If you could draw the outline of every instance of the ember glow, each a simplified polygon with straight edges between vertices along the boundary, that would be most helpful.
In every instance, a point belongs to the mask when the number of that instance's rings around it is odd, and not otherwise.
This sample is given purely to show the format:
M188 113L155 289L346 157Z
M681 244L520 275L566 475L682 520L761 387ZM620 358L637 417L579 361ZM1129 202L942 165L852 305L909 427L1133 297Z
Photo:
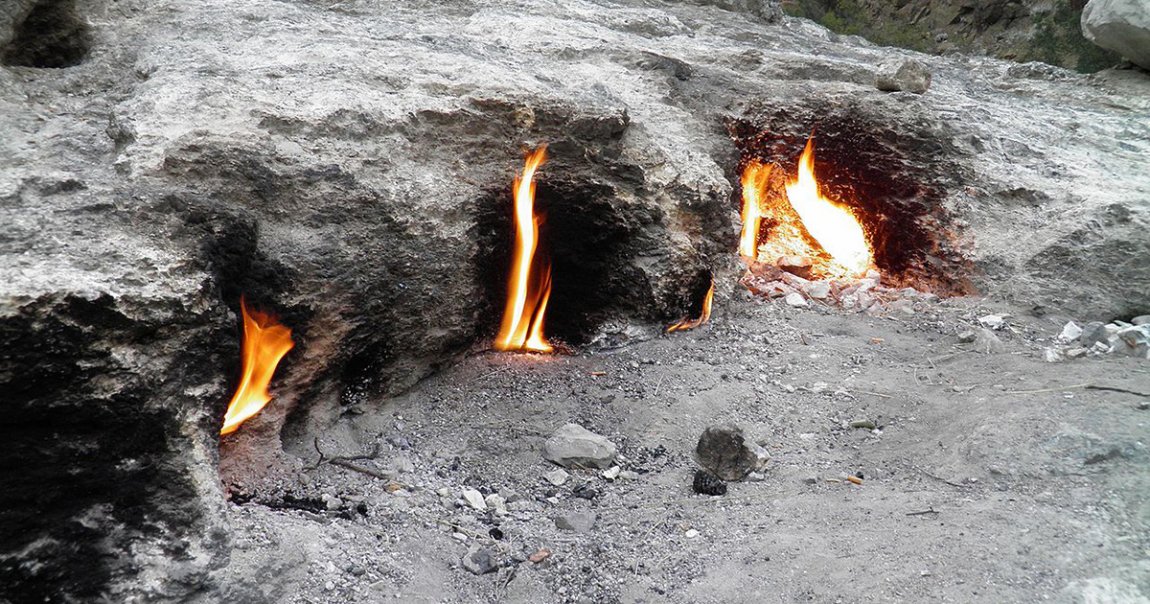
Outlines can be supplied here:
M786 186L786 194L791 206L801 219L804 228L832 258L848 272L849 276L862 276L872 264L872 253L861 224L849 209L823 197L819 191L819 185L814 174L813 138L808 140L799 162L797 179Z
M668 333L693 329L707 322L711 315L714 292L714 282L712 278L711 284L705 295L700 316L694 319L685 318L668 327L666 331Z
M543 336L544 317L551 290L550 264L541 255L537 255L540 219L534 212L535 185L534 178L535 172L545 159L545 146L541 146L527 155L523 173L514 180L514 208L515 238L507 298L501 326L495 341L495 348L502 351L552 352L553 348Z
M742 175L742 230L740 238L739 254L745 258L756 259L758 252L758 238L763 211L762 206L766 193L768 180L773 168L773 164L766 164L756 160L746 166Z
M243 422L259 413L271 399L268 387L276 368L281 360L294 346L291 336L291 330L281 324L270 314L248 309L245 301L241 297L241 309L244 327L242 351L242 378L226 412L225 421L220 433L225 435L235 431Z

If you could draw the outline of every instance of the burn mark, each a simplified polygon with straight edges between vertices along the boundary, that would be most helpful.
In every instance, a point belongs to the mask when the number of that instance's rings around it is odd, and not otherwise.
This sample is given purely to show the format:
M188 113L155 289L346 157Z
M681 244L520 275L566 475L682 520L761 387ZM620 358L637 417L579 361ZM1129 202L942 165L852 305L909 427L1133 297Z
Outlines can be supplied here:
M814 134L816 175L827 196L851 207L862 221L884 279L894 285L912 285L942 294L973 294L969 279L972 268L958 248L959 234L942 206L949 188L957 187L959 179L945 159L956 152L947 148L944 135L916 124L890 124L857 108L836 106L801 110L760 108L728 122L728 130L742 156L740 168L753 158L782 165L789 181L796 172L797 160L813 128Z
M160 326L140 325L119 312L111 296L92 298L41 299L22 307L16 315L0 319L0 409L5 421L0 422L0 467L4 468L4 488L0 490L0 583L13 602L92 601L100 599L113 576L133 572L131 560L121 554L133 540L155 537L174 544L170 531L198 530L202 516L195 503L199 498L186 469L171 461L172 451L186 447L180 410L174 405L158 405L156 385L118 362L108 350L113 346L155 351L168 336ZM171 382L199 380L202 363L187 361L176 369L184 374ZM174 561L187 553L171 551Z
M41 68L65 68L81 64L89 52L92 38L87 24L77 12L75 0L43 0L34 6L25 18L17 27L12 39L0 53L0 63L5 65Z

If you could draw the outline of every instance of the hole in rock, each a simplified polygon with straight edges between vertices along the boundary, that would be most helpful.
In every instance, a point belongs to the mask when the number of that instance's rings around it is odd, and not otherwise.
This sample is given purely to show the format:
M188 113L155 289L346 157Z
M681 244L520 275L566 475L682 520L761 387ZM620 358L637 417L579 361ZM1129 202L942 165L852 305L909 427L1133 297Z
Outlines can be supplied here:
M601 184L548 180L545 175L537 183L535 209L541 217L539 250L550 259L552 283L551 297L547 307L544 334L551 341L574 345L586 344L607 320L623 317L651 320L654 303L651 290L642 272L632 261L645 250L657 246L651 227L658 222L657 209L621 201L611 188ZM507 282L514 239L511 191L503 190L491 193L480 200L475 235L486 260L480 267L480 276L486 291L482 323L492 334L498 325L507 293Z
M757 120L734 120L728 127L741 153L739 172L752 160L773 163L784 172L786 184L794 180L798 171L798 160L813 129L814 171L822 195L850 209L861 224L873 254L874 265L881 271L884 284L897 287L911 287L941 295L964 295L974 293L969 262L959 251L960 234L942 207L948 187L958 182L938 167L945 163L943 145L922 132L899 132L897 128L877 126L862 116L849 112L818 117L793 115L783 111ZM760 227L759 242L769 241L774 236L772 220L765 218Z
M91 34L87 25L77 12L75 0L43 0L34 6L24 20L17 27L13 38L0 54L0 60L4 65L42 68L62 68L76 66L83 62L91 47Z

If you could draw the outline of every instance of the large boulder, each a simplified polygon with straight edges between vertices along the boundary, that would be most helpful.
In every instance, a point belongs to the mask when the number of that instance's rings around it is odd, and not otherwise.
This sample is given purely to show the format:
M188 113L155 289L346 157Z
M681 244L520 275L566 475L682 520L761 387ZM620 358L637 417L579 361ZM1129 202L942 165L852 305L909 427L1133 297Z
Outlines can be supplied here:
M1090 0L1083 11L1081 23L1084 35L1098 46L1117 53L1146 69L1150 69L1150 0Z

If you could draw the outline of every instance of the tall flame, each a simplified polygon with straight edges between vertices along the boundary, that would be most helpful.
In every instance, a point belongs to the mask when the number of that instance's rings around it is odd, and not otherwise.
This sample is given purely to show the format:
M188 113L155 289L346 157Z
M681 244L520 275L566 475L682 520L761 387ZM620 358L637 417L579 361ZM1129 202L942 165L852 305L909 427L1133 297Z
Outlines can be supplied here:
M872 263L872 253L861 225L850 210L827 199L820 194L818 184L814 174L813 138L809 138L799 161L797 180L785 185L786 193L792 207L801 219L806 230L833 259L853 274L860 275L866 272Z
M550 352L554 349L543 336L544 317L551 290L550 267L544 258L536 259L540 220L534 213L535 184L534 179L535 172L545 159L546 146L542 145L527 155L522 175L514 179L514 194L515 240L506 304L501 325L495 341L495 348L502 351L519 351ZM533 275L533 268L539 274Z
M763 163L754 159L744 170L741 178L742 186L742 230L740 238L739 254L744 257L752 259L757 258L758 250L758 238L761 220L763 216L763 203L773 165Z
M712 278L710 286L704 298L700 316L695 319L685 318L668 327L666 331L668 333L693 329L707 322L711 315L714 292L714 282Z
M259 413L271 399L268 387L276 368L281 360L294 346L291 336L291 330L281 324L270 314L248 309L245 300L241 297L241 309L244 327L242 351L242 378L225 414L225 421L220 433L225 435L235 431L243 422Z

